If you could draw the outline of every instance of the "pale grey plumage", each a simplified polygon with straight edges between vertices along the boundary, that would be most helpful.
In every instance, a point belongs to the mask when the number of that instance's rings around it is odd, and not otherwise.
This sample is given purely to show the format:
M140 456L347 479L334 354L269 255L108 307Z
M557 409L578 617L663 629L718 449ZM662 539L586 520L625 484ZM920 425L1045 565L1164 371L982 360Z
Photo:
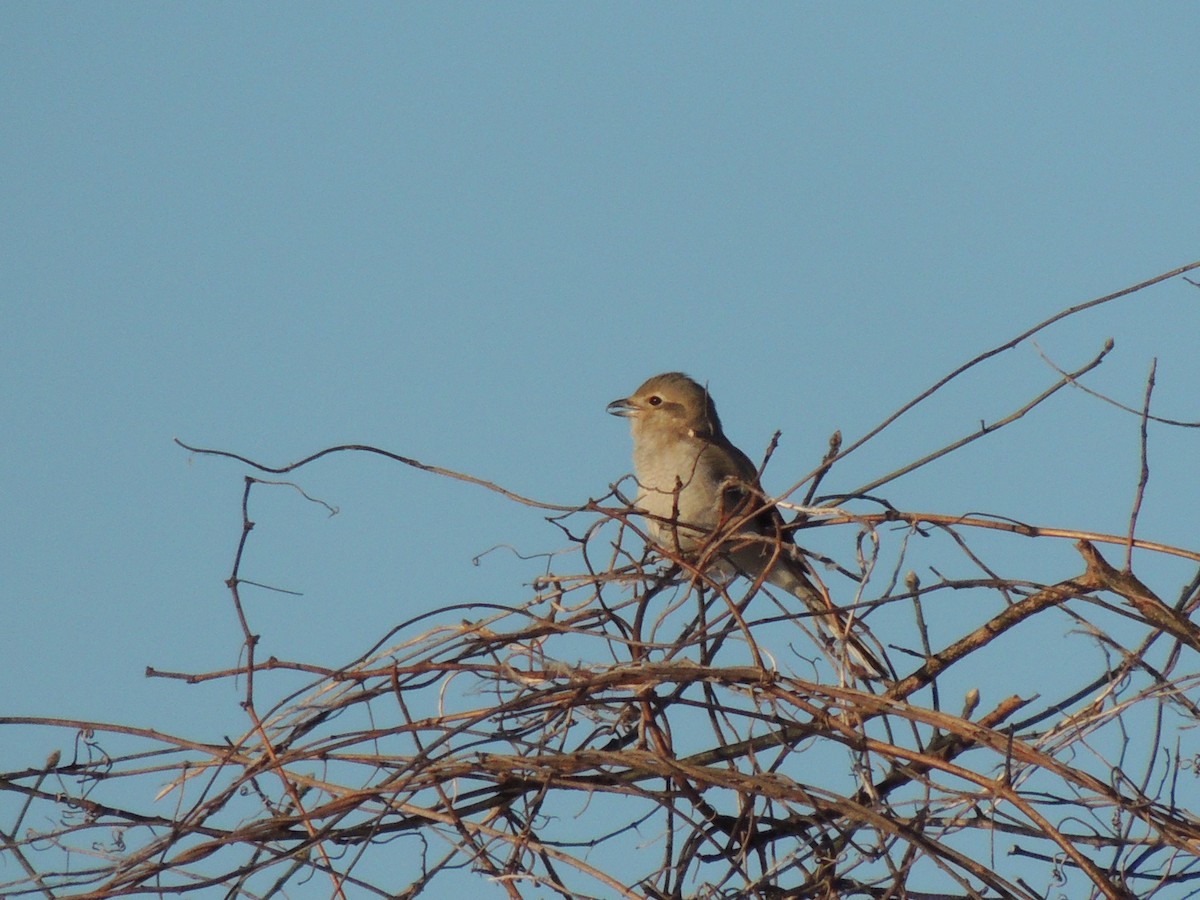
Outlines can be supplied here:
M725 436L714 404L706 389L682 373L673 372L651 377L629 397L609 403L608 412L630 419L638 493L634 504L647 512L647 530L652 540L667 552L691 556L708 545L716 530L731 529L720 547L720 566L733 568L750 578L760 577L798 597L845 641L855 659L875 675L886 676L887 671L856 636L847 635L844 621L813 582L803 556L787 534L781 514L762 491L754 463Z

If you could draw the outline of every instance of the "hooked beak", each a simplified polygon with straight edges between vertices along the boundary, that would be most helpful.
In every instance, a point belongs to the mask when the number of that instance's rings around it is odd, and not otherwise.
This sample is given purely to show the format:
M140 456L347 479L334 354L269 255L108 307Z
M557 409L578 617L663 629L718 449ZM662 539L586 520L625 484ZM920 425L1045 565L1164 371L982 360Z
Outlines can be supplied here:
M623 398L614 401L607 405L606 410L611 415L623 417L630 417L636 415L639 411L638 407L628 398Z

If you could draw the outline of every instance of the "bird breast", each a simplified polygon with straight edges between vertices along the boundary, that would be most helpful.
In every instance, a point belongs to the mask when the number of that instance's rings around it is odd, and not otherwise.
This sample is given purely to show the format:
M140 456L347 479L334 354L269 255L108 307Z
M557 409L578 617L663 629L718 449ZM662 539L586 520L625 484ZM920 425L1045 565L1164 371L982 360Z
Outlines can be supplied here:
M639 488L636 504L652 516L677 520L678 526L649 519L647 524L650 535L656 542L686 550L696 546L718 524L720 485L707 461L705 451L709 445L698 441L674 439L669 448L657 448L650 442L640 442L634 453L634 466Z

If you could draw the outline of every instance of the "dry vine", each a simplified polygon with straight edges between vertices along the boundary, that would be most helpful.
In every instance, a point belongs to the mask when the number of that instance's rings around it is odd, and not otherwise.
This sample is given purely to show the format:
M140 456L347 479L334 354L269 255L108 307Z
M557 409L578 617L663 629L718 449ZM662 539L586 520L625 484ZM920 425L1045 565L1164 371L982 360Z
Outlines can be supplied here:
M1141 409L1143 462L1128 534L1107 535L1002 519L895 509L875 496L880 486L1013 422L1100 363L1111 346L1003 419L858 489L820 499L815 490L845 456L962 372L1028 339L1053 322L1199 267L1195 263L1113 295L1070 309L965 364L848 448L835 438L823 463L788 492L795 527L846 549L832 589L884 648L897 677L885 683L857 681L836 647L819 643L805 613L756 584L711 582L689 559L662 560L647 551L640 521L617 485L606 497L573 507L548 505L472 477L362 445L337 446L280 469L210 449L269 474L288 474L331 452L366 452L478 486L548 514L573 549L574 572L547 572L520 603L432 610L397 627L362 657L344 666L262 658L240 593L243 556L251 549L253 494L277 482L245 477L242 531L228 587L244 639L243 665L208 673L149 673L190 682L240 678L247 727L236 741L202 741L118 724L2 718L2 727L54 726L75 731L75 754L0 776L0 895L16 898L194 894L232 897L450 895L445 885L484 880L509 897L858 897L897 898L1185 897L1200 890L1199 753L1186 749L1200 714L1196 701L1200 551L1142 541L1134 529L1148 472L1145 449L1153 373ZM1047 659L1046 693L988 698L956 674L966 660L982 663L1030 625L1064 637L1065 668ZM1052 584L997 570L981 540L986 535L1075 547L1075 557ZM1170 593L1143 583L1129 566L1133 548L1198 568ZM268 672L306 673L305 689L278 697ZM934 619L965 624L950 638L927 624ZM917 570L970 573L921 581Z

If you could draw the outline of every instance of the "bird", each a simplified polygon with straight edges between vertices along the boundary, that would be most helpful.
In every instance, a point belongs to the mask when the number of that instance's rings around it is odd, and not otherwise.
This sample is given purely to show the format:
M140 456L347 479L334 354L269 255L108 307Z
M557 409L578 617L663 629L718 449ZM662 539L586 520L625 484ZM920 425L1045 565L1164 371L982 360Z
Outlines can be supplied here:
M725 436L714 402L707 388L681 372L668 372L650 377L631 395L608 404L607 412L630 420L637 494L633 504L645 513L648 536L662 551L708 564L716 544L713 574L725 574L731 569L747 578L765 580L795 596L844 642L851 657L872 677L889 678L888 670L850 628L847 621L816 585L802 551L794 542L777 506L768 500L752 460Z

